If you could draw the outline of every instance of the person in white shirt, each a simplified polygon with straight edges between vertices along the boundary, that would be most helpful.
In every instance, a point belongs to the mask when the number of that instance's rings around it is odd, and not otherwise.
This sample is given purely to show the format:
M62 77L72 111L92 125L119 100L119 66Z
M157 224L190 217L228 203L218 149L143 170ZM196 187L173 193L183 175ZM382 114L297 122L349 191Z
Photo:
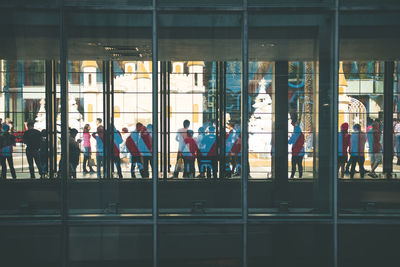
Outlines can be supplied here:
M187 137L187 132L189 128L190 124L190 121L188 120L184 120L183 124L183 128L178 129L178 131L175 138L178 143L178 153L175 168L173 176L173 178L178 178L179 172L182 171L184 170L179 166L182 165L183 160L182 153L185 147L184 139ZM181 160L181 164L180 162Z

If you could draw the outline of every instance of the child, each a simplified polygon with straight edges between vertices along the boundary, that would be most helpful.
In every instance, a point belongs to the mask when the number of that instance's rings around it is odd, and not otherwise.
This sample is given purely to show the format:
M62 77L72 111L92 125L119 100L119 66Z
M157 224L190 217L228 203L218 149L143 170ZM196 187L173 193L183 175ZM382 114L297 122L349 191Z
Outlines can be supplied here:
M198 146L194 138L193 137L193 133L192 129L187 131L187 136L184 140L185 147L182 153L183 154L184 166L184 173L183 177L186 178L193 178L195 174L195 164L194 166L195 159L200 153Z

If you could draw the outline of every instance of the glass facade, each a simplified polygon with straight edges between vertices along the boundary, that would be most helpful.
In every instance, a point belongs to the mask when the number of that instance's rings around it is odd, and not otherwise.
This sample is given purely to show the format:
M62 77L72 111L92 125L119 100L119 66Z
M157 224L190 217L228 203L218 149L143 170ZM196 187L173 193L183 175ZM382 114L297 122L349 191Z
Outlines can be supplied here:
M313 266L352 266L361 261L367 266L396 259L395 241L399 234L400 193L400 54L398 48L400 29L398 5L395 1L315 0L301 1L284 0L186 1L177 0L139 1L76 0L0 2L0 234L1 265L22 266L29 264L44 266ZM380 247L373 250L368 244L379 243Z

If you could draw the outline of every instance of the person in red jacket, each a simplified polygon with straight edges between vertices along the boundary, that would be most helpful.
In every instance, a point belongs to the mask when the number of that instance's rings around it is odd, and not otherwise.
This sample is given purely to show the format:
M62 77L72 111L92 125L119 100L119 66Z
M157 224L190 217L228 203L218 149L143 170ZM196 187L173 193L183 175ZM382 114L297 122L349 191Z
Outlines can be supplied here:
M138 168L139 172L142 168L141 157L140 149L139 151L138 145L140 136L136 129L135 130L131 132L130 136L126 139L126 146L131 155L131 178L136 178L135 172L135 168Z
M342 172L340 172L340 178L344 178L345 165L346 165L348 158L348 153L350 145L350 133L349 135L348 130L349 124L346 122L341 125L341 131L338 136L338 170Z
M296 170L296 165L298 166L299 176L299 178L302 178L303 169L302 162L304 155L304 135L301 130L300 125L299 127L298 125L294 127L294 131L289 140L288 143L292 145L292 170L290 178L294 178L294 177Z
M200 151L198 146L194 138L193 137L193 133L192 129L187 131L187 136L184 140L185 147L182 153L184 162L184 173L183 177L186 178L193 178L195 175L195 161L196 157L200 154Z

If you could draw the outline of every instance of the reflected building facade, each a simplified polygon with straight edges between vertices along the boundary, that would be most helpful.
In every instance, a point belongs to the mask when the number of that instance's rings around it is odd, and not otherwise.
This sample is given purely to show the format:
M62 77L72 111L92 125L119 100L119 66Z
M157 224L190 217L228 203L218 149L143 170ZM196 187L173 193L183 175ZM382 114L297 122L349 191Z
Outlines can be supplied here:
M320 1L219 0L201 1L104 1L44 0L30 4L19 0L12 3L0 2L0 116L1 120L0 149L1 176L0 185L0 247L3 254L0 263L5 266L110 266L342 266L390 264L397 260L396 245L399 233L400 107L399 91L400 55L398 50L400 5L393 1L324 0Z

